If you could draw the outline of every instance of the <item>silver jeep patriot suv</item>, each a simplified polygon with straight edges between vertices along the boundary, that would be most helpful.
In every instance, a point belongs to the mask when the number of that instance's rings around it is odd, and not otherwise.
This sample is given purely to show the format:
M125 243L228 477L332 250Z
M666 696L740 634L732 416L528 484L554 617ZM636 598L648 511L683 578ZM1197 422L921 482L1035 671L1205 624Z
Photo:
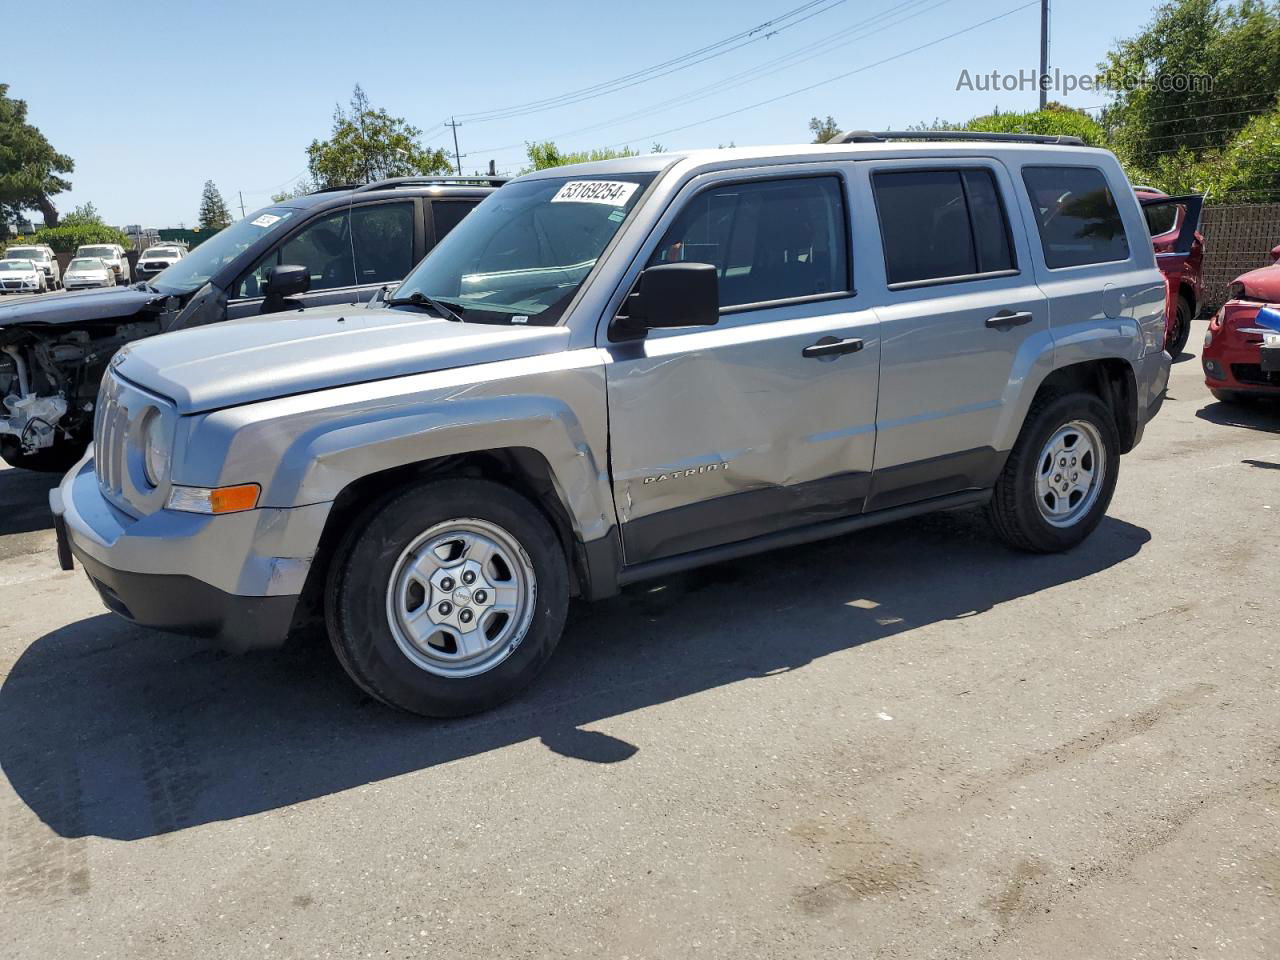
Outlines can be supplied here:
M1018 549L1044 553L1075 547L1098 525L1114 492L1121 462L1162 402L1171 362L1164 350L1164 287L1138 201L1113 155L1062 138L860 133L821 145L651 155L535 172L493 192L391 293L377 302L258 317L155 337L125 347L113 358L97 402L94 446L51 495L63 566L78 557L108 608L143 625L213 638L235 650L280 644L292 628L321 615L336 654L355 682L375 698L420 714L446 716L486 709L527 686L555 650L571 596L602 598L635 581L940 509L984 504L997 534Z

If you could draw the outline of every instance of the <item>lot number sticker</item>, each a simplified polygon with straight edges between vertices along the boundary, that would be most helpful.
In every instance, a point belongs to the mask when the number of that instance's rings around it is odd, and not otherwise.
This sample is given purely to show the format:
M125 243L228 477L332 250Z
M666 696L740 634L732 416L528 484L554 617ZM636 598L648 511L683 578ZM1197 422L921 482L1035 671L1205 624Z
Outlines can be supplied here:
M270 214L264 214L251 221L252 225L265 228L270 226L279 221L281 217Z
M577 202L596 203L614 206L623 206L639 186L635 183L630 182L595 180L571 181L563 185L550 202Z

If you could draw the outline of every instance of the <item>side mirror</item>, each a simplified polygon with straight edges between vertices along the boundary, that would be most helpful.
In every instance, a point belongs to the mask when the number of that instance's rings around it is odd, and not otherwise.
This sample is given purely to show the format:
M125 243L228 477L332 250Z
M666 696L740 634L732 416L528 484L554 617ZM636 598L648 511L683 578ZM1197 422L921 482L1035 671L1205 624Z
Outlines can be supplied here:
M614 339L631 339L643 336L648 329L716 325L719 318L719 301L718 278L715 267L708 263L682 262L655 265L644 270L626 304L627 315L616 318L613 329Z
M280 300L309 291L311 279L308 268L304 266L286 264L269 268L266 274L264 297L269 300Z

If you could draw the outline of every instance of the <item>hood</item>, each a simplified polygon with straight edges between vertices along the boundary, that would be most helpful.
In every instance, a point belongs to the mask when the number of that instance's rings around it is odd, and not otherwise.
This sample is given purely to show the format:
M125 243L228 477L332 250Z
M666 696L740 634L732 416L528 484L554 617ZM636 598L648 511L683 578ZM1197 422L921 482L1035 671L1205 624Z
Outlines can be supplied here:
M151 304L165 302L166 296L153 291L131 287L117 287L102 290L83 292L60 292L46 295L38 300L6 305L0 304L0 327L28 324L68 324L128 316Z
M116 371L123 377L174 402L183 415L295 394L388 378L557 352L566 348L570 332L564 327L531 327L457 323L414 311L347 305L250 318L180 331L140 341L122 350Z
M1275 303L1280 303L1280 264L1254 270L1238 276L1235 282L1243 285L1245 295L1251 299Z

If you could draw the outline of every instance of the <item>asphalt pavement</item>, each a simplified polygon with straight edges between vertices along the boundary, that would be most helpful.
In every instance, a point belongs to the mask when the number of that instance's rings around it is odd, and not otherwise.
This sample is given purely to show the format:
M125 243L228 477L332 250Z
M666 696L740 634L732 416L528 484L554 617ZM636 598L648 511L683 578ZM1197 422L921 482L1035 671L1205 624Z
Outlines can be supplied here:
M1169 400L1137 451L1125 458L1110 515L1087 543L1069 554L1032 558L1001 547L974 511L938 515L637 586L602 604L575 607L561 648L534 691L490 714L447 723L417 720L369 702L344 678L324 643L303 639L280 651L232 658L191 639L150 634L106 613L81 572L58 572L45 498L51 478L5 469L0 481L0 958L476 957L740 958L1278 958L1280 953L1280 409L1214 403L1190 355L1175 365Z

